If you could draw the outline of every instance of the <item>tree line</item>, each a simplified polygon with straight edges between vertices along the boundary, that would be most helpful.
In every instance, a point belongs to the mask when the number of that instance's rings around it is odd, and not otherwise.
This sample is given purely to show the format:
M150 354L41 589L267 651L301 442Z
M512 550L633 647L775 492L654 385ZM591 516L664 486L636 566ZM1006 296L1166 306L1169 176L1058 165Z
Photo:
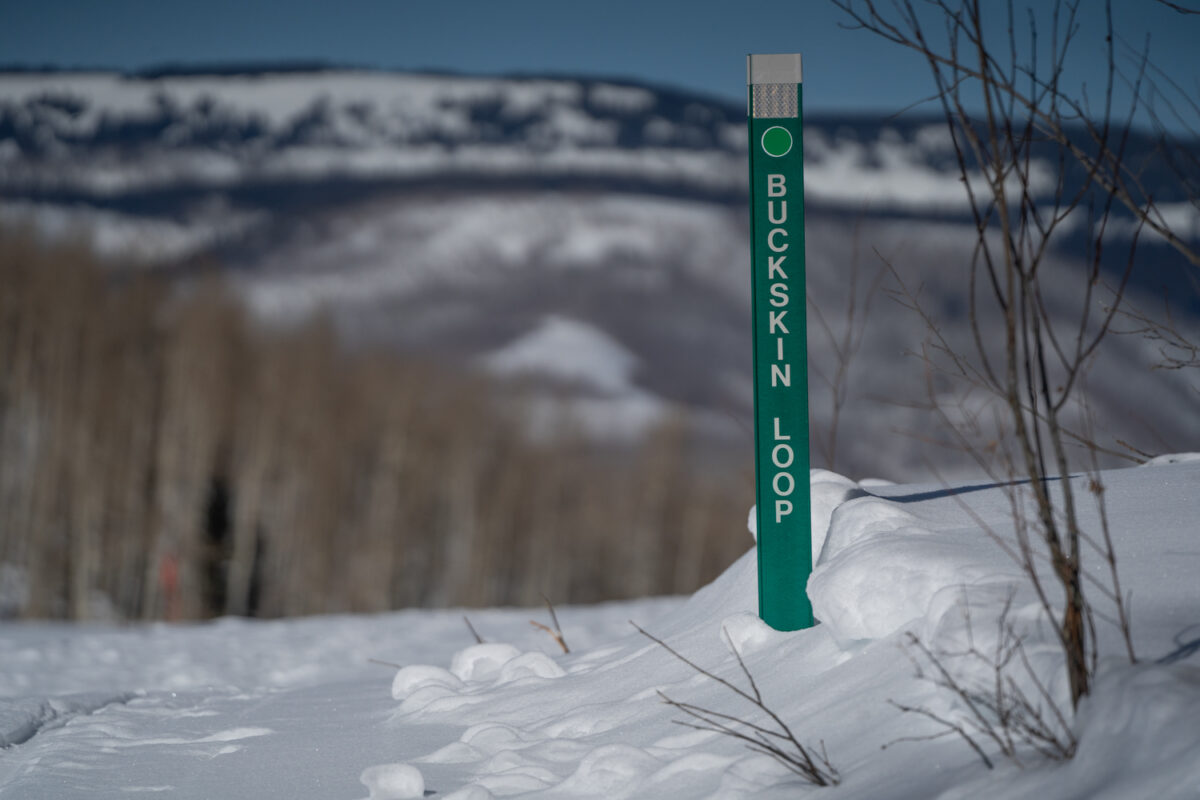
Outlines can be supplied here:
M565 422L554 436L529 436L519 389L390 351L346 348L328 320L318 318L287 326L264 326L215 278L179 287L158 276L110 269L80 245L50 245L11 230L0 237L0 564L24 576L25 589L6 613L35 618L88 618L100 603L128 619L196 619L225 614L267 616L376 611L413 606L536 604L544 594L556 602L583 602L695 590L750 546L742 525L753 492L750 471L696 466L687 418L670 419L628 449L595 444Z

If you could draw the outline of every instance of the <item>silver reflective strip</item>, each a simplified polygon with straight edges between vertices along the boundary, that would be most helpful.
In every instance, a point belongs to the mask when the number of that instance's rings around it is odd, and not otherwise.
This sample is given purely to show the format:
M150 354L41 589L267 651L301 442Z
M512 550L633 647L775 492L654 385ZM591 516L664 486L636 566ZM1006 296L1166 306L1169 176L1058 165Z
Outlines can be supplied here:
M750 115L755 118L797 118L799 113L797 85L793 83L768 83L751 86L751 102Z

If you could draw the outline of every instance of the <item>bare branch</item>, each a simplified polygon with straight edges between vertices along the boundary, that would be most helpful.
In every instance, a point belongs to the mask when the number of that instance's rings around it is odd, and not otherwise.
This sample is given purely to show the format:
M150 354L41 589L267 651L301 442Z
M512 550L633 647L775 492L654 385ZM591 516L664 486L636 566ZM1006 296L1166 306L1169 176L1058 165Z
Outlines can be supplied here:
M902 738L890 743L922 741L950 734L958 735L980 758L990 770L994 765L981 743L990 741L1007 760L1024 767L1022 752L1032 750L1042 757L1054 760L1065 760L1072 757L1077 747L1077 741L1065 712L1051 695L1029 660L1023 641L1009 620L1013 598L1010 593L997 619L995 646L986 654L975 643L965 589L962 604L968 642L966 649L957 652L934 651L911 632L907 638L906 652L916 668L916 676L950 693L965 708L961 716L937 713L926 707L889 701L897 710L930 719L942 729L936 734ZM981 668L989 679L975 682L960 677L952 663L965 662L966 672ZM1033 685L1036 698L1028 697L1022 684Z
M685 714L696 722L676 720L677 724L697 730L712 732L743 742L748 749L771 757L807 782L820 786L838 785L841 776L829 760L823 740L820 744L820 752L801 744L787 724L765 703L754 679L744 660L723 628L723 636L750 688L748 692L690 660L665 642L631 621L639 632L695 671L725 687L766 715L773 724L773 728L753 722L745 718L720 712L672 699L660 690L659 695L663 702Z

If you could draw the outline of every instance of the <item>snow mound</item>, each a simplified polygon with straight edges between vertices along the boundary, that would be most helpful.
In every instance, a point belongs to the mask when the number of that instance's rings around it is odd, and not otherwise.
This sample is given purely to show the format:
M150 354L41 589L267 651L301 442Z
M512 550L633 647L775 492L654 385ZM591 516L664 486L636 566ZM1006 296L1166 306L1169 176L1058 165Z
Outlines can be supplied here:
M409 800L413 798L424 798L425 786L423 775L416 767L406 764L385 764L367 768L361 773L360 780L368 789L370 793L368 800Z
M399 670L393 680L392 687L392 698L398 700L404 700L410 696L419 689L430 687L438 687L454 690L462 689L464 684L458 677L444 668L428 665L410 665Z
M924 620L936 596L945 588L967 585L1011 584L1019 578L1015 567L1006 568L986 546L981 554L979 537L965 537L960 530L937 531L890 499L871 495L849 499L832 511L823 555L808 581L808 592L816 616L843 647L860 640L879 639Z
M497 679L499 683L508 683L528 678L551 679L564 677L566 673L556 662L544 653L536 652L527 652L508 661L501 666Z
M810 471L811 519L813 565L818 562L829 533L832 515L836 509L848 500L864 493L853 480L827 470L815 469Z
M498 643L484 643L469 647L454 654L449 671L462 682L482 682L496 679L504 665L521 655L520 650L510 644Z

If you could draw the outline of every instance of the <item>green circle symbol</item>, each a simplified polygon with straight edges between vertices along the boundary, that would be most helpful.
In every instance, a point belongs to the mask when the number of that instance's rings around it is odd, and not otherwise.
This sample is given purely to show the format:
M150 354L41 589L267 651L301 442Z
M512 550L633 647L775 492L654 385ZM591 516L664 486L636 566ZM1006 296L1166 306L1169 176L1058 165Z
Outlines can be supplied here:
M792 149L793 139L791 133L785 128L777 125L769 128L762 134L761 143L763 150L772 157L780 157L786 155Z

